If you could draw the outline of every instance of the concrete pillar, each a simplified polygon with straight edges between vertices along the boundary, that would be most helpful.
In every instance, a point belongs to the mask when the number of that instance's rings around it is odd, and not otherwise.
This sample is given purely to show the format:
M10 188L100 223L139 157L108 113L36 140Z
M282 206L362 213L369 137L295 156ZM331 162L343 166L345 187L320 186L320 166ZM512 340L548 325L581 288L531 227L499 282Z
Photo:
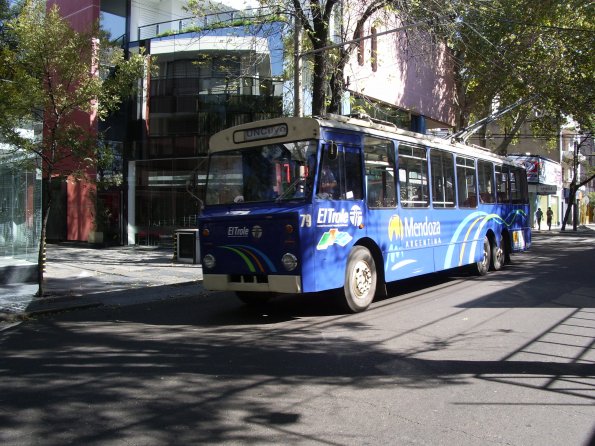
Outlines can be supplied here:
M129 161L128 166L128 177L127 181L128 187L128 212L127 219L128 223L127 228L127 245L134 245L135 243L136 228L135 215L135 207L136 203L135 199L136 191L136 161Z

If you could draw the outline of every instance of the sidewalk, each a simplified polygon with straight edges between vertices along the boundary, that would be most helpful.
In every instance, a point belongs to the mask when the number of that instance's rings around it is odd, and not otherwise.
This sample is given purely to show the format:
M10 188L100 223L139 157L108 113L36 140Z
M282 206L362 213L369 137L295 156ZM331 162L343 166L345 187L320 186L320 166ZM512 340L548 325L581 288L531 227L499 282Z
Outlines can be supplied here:
M588 236L595 235L595 223L588 224L584 225L578 225L576 231L573 230L572 224L567 224L565 231L561 231L561 226L553 226L551 230L548 230L547 225L542 224L542 230L535 229L537 228L532 229L532 237L547 236Z
M173 252L167 249L131 246L122 246L97 249L83 245L65 243L47 245L47 264L44 278L46 298L33 297L39 287L34 283L0 285L0 321L16 320L33 315L71 309L107 305L127 305L176 297L197 296L204 292L200 283L202 279L202 269L200 265L174 263L172 259Z

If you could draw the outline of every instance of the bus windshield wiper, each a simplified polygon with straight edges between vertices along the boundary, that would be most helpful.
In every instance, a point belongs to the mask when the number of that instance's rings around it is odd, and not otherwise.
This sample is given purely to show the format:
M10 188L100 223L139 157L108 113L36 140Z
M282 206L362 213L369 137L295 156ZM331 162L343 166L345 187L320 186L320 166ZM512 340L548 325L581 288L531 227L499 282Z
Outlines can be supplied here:
M290 192L295 191L296 187L302 182L306 179L302 177L298 177L291 183L289 185L282 194L277 197L275 201L278 202L288 198L295 198L293 197L289 197L290 193Z

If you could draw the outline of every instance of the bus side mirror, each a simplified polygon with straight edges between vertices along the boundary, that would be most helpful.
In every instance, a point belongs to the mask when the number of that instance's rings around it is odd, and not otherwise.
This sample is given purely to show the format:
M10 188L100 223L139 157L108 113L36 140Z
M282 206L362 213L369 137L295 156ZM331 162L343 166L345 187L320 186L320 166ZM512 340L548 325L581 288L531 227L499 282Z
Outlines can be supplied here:
M337 159L338 153L338 147L336 143L332 141L327 144L327 155L329 160L333 160Z

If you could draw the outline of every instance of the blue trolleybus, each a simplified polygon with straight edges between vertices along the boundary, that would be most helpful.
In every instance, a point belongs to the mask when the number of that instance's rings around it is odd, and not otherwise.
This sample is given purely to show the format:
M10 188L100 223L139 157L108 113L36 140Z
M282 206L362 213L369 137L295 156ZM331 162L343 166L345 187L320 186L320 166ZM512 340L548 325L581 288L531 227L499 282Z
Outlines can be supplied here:
M203 284L206 289L235 291L241 300L250 304L263 302L279 292L296 294L338 289L348 312L364 311L377 295L386 294L386 283L410 277L468 265L479 275L498 269L508 262L512 253L528 249L531 241L526 172L514 163L483 149L398 129L392 125L363 118L329 116L325 118L282 118L250 123L221 131L211 138L204 211L198 220L203 271Z

